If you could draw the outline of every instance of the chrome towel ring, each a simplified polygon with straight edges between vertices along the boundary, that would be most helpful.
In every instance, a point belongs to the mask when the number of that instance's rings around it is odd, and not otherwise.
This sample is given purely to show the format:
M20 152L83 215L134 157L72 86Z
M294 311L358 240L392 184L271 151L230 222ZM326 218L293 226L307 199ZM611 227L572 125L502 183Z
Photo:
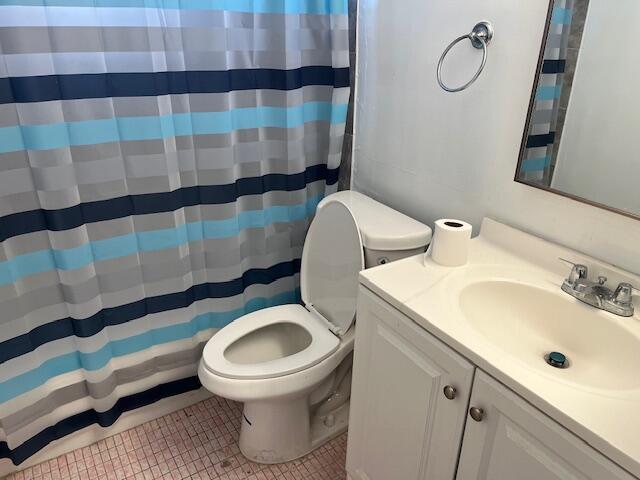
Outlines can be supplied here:
M488 22L484 21L476 24L470 33L459 37L449 44L440 57L437 67L437 79L438 83L442 89L448 92L459 92L465 90L476 81L484 69L487 61L488 45L493 37L493 26ZM452 88L445 85L442 80L441 73L443 62L448 53L456 44L468 38L474 48L483 50L483 55L481 65L470 81L459 87Z

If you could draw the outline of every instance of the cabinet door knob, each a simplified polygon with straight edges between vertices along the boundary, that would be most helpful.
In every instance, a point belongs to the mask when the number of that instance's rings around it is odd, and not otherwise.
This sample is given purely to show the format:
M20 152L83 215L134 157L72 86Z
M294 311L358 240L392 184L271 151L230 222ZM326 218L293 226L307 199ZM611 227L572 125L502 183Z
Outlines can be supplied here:
M469 411L469 413L472 419L477 422L481 422L483 420L484 416L484 410L481 408L475 407L471 407Z
M444 395L447 399L452 400L456 398L457 392L456 388L454 386L450 385L446 385L443 390Z

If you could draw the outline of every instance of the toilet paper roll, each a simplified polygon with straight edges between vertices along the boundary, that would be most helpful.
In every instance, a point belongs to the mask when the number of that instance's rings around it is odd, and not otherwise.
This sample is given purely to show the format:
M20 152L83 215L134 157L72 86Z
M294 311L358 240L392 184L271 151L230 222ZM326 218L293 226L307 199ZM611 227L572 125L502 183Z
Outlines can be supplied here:
M444 266L452 267L464 265L467 261L470 241L473 227L469 224L460 220L452 219L440 219L435 222L435 226L431 249L431 256L434 262Z

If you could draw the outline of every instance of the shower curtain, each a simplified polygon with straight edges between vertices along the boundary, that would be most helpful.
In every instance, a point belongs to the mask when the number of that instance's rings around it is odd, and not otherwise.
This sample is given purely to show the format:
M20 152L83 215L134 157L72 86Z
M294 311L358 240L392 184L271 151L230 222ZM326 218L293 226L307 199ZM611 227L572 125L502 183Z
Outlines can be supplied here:
M575 0L555 0L552 9L548 35L546 39L545 49L531 116L530 125L520 174L522 179L550 186L556 133L567 57L567 50L570 34Z
M200 387L195 371L204 344L218 329L251 310L297 301L300 258L307 227L320 199L336 189L349 92L347 0L0 0L0 462L21 463L50 443L94 424L110 426L125 412Z

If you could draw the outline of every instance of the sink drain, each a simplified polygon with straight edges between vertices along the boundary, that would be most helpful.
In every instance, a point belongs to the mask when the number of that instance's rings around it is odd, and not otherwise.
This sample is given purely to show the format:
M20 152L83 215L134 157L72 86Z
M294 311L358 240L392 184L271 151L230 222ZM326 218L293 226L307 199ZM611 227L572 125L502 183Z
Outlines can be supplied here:
M555 368L565 369L569 367L570 365L568 358L562 353L553 351L549 353L544 356L546 363Z

